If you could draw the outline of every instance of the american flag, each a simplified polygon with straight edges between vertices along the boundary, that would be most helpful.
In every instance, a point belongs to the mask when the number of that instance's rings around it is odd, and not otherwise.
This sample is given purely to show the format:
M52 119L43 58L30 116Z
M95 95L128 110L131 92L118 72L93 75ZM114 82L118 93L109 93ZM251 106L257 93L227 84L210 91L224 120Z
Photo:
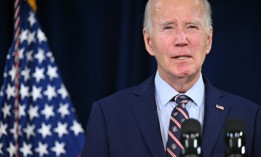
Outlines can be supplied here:
M76 116L75 111L67 91L62 81L52 53L49 48L46 37L41 29L34 12L29 4L24 0L15 0L15 10L14 35L13 42L7 55L3 83L0 92L0 157L7 157L79 157L84 143L84 131Z

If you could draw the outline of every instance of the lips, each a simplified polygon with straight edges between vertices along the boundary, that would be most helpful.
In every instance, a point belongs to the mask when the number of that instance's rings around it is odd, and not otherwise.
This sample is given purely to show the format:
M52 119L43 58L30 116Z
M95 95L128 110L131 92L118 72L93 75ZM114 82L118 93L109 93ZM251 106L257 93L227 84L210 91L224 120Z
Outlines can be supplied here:
M179 60L183 60L191 58L191 56L187 55L182 55L178 56L175 56L174 58Z

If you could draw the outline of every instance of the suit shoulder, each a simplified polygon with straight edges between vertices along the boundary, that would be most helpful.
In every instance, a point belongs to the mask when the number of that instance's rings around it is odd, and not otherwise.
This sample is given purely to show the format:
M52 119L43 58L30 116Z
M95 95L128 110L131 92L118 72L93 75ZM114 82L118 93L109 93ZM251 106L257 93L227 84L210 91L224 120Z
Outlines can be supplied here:
M144 92L149 88L153 86L154 86L153 81L153 77L150 77L145 81L138 85L127 88L116 92L101 99L95 102L96 103L98 103L102 105L115 105L119 104L123 105L125 104L134 103L137 98Z
M205 78L204 79L206 87L206 92L208 96L210 96L209 100L210 99L215 99L216 96L221 100L225 102L226 104L245 108L246 106L250 108L256 109L257 108L261 106L251 100L239 95L226 91L222 89L217 88L211 84L209 80Z
M238 107L245 107L243 108L248 107L246 108L251 109L255 110L260 107L260 105L256 103L251 100L239 95L234 94L226 91L223 91L224 95L224 99L228 102L232 104L230 105L236 105Z
M139 87L137 86L134 86L124 89L121 90L113 93L112 94L105 97L97 101L101 102L116 101L120 101L118 100L125 99L127 97L131 97L135 96L135 95L134 91Z

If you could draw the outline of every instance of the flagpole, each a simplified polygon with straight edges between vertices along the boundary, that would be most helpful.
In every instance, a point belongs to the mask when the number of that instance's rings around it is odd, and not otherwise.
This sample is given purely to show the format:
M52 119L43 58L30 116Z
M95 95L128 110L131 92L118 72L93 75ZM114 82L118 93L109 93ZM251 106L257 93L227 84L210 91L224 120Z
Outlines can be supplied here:
M19 35L21 30L20 29L20 0L15 0L14 5L14 38L15 46L14 44L15 60L15 68L16 72L15 77L15 102L14 104L15 108L14 113L15 111L15 118L14 127L15 133L14 135L16 152L15 153L15 157L19 157L19 151L18 153L19 145L18 137L19 135L19 90L20 86L19 79L20 76L19 71L19 46L20 42Z

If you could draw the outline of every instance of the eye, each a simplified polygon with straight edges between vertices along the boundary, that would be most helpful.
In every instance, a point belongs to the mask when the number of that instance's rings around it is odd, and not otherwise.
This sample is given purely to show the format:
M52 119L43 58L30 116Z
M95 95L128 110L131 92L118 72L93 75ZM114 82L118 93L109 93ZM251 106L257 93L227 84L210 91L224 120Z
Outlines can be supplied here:
M189 25L188 24L187 29L198 29L199 27L195 25Z
M175 28L172 26L165 26L164 25L163 30L170 30Z

